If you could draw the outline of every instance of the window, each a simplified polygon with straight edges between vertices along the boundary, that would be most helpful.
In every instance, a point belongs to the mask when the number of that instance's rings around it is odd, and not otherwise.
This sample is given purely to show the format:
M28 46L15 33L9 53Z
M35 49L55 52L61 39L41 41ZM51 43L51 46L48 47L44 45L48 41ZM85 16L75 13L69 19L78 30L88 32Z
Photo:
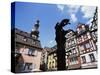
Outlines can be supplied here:
M69 48L70 46L70 42L69 40L67 44L68 46Z
M75 64L78 64L78 57L75 57Z
M32 64L31 68L32 67L34 70L36 68L36 64Z
M32 44L35 45L37 43L33 40L32 39Z
M92 36L93 40L96 40L96 36L95 32L92 32Z
M54 63L54 61L51 62Z
M73 54L76 54L77 53L75 47L73 50Z
M38 53L37 49L36 51L35 49L32 55L35 55L35 57Z
M98 20L96 20L96 30L97 28Z
M82 41L82 37L81 37L78 39L79 43L83 42Z
M23 48L23 54L28 54L29 49L27 48Z
M31 36L35 39L38 38L34 35Z
M29 49L28 54L31 55L32 55L33 51L32 49Z
M89 54L91 61L91 62L95 62L95 58L93 53L91 54Z
M27 39L26 37L25 37L23 37L23 41L25 41L26 43Z
M80 51L83 51L84 49L84 45L80 45L79 48Z
M88 36L86 35L83 36L85 41L86 40L88 39Z
M83 28L79 33L80 34L82 34L84 32Z
M51 62L49 62L49 68L51 68Z
M75 44L74 38L72 41L72 45Z
M78 59L77 57L72 58L74 59L74 64L77 64L78 62L77 63Z
M82 26L82 30L85 30L85 26L83 24Z
M69 48L71 45L71 41L69 41Z
M32 55L36 56L37 54L37 50L33 49L29 49L28 51L28 55Z
M80 57L82 58L82 63L86 63L86 59L85 56Z
M52 61L52 68L55 68L55 63L56 62Z
M89 31L87 34L88 39L92 38L91 37Z
M32 63L25 63L24 70L25 71L31 71L33 68Z
M89 43L86 43L85 45L88 50L90 47L91 47Z
M77 63L78 59L77 57L74 57L70 59L70 63L73 64L77 64L78 62Z

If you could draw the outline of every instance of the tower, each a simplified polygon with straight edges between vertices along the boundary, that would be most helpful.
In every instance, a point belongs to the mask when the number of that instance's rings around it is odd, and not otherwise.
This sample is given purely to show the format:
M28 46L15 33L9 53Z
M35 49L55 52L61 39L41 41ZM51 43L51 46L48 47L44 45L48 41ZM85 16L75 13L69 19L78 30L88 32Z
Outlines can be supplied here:
M31 36L32 37L35 39L38 39L39 35L39 29L38 31L39 27L39 20L37 20L33 28L32 27Z

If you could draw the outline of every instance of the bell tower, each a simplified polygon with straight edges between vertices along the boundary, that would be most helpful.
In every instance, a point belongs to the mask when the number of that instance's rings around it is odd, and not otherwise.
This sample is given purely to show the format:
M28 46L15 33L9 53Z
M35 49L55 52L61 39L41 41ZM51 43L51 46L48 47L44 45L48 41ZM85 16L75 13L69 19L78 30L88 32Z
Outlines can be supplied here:
M39 35L39 20L37 20L34 26L31 31L31 37L35 38L33 39L38 39Z

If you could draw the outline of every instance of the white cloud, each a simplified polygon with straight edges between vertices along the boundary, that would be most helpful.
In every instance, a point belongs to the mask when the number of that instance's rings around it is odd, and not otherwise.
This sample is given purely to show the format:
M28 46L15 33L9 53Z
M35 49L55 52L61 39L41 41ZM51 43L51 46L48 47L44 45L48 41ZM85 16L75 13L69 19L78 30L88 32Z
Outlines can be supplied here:
M63 12L65 5L58 4L57 7L61 12Z
M81 11L84 15L82 16L85 18L92 18L94 14L95 10L96 7L92 6L83 6L81 7Z
M69 5L57 4L57 7L62 13L64 10L64 8L68 8L64 11L66 11L69 13L76 13L79 9L81 6L71 5Z
M51 44L55 41L53 40L52 40L48 43Z
M77 18L75 14L72 13L70 16L71 18L72 23L73 22L77 22Z
M60 11L66 13L67 15L68 13L70 17L72 22L77 22L78 20L76 14L79 10L80 11L83 13L83 18L85 18L89 19L93 17L96 7L94 6L80 6L76 5L78 6L74 5L64 5L58 4L57 7ZM89 24L89 21L86 23ZM64 10L65 9L67 10Z
M72 22L77 22L78 20L76 16L76 14L78 11L80 7L80 6L71 5L66 7L68 8L67 12L71 15L70 16Z
M71 5L66 7L69 9L67 11L70 13L77 13L80 7L80 6Z
M56 44L55 40L50 40L47 45L49 47L51 47L55 45Z

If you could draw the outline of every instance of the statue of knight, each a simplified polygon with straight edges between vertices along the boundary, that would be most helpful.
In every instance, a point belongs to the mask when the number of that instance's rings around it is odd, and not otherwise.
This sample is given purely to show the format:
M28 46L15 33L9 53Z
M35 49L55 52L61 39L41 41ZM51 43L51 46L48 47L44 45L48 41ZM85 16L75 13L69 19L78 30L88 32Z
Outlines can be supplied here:
M69 29L65 31L63 28L65 26L69 24L70 24L69 21L69 19L63 19L61 22L56 24L55 29L56 38L55 38L57 45L57 70L65 70L66 68L66 63L65 54L66 56L65 49L65 45L66 39L65 35L70 31L72 30L70 29Z

